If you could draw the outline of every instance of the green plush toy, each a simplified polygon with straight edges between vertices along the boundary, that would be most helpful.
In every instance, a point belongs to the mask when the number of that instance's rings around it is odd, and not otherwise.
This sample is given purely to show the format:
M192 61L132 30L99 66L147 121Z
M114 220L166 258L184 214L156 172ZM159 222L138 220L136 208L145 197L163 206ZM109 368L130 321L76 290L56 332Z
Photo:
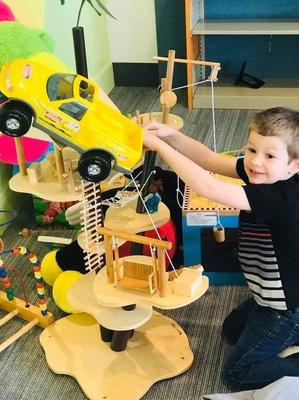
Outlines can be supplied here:
M54 48L54 41L45 31L37 29L33 29L26 27L17 21L0 22L0 70L4 63L17 59L26 58L39 53L52 53Z

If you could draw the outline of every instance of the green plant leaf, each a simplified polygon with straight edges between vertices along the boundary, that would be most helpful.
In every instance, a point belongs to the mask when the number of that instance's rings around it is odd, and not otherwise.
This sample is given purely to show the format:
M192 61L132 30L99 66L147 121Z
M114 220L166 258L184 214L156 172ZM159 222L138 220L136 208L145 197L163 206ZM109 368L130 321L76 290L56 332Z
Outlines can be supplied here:
M114 19L116 19L110 12L102 3L100 0L95 0L99 8L101 9L108 15ZM95 8L92 3L92 0L86 0L93 6L94 10Z
M82 0L79 10L77 18L77 22L76 26L78 27L80 22L81 15L84 4L86 0Z
M114 19L116 19L110 12L103 4L100 0L95 0L98 7L102 10L108 15ZM79 24L82 8L85 2L85 0L82 0L79 10L77 21L77 25ZM87 0L87 1L98 15L100 16L102 15L100 11L96 8L92 2L92 0ZM65 4L65 0L60 0L61 5L63 5Z

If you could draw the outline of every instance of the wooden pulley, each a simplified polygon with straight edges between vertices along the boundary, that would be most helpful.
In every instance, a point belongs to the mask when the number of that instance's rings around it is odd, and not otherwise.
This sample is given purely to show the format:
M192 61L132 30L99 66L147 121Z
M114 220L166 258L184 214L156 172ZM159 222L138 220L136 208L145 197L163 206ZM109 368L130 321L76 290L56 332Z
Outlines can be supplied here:
M161 93L160 98L160 102L162 106L164 106L169 109L170 108L174 106L177 102L177 97L175 93L173 91L169 90L170 91L165 91Z

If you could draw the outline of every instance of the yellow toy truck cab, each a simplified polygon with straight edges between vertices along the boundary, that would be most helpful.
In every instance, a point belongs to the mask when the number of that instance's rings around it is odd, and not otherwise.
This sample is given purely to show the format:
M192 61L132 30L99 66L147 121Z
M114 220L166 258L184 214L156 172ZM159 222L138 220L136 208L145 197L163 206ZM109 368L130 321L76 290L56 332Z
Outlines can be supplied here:
M63 71L53 71L50 66L40 64L30 59L20 59L4 65L0 73L0 93L3 101L0 107L0 131L10 136L15 137L24 135L33 125L45 132L56 142L60 145L69 146L75 149L81 154L78 165L79 172L83 178L95 182L99 182L107 178L112 168L125 173L130 172L142 156L143 137L141 128L136 124L116 110L99 99L99 88L96 83L82 76Z

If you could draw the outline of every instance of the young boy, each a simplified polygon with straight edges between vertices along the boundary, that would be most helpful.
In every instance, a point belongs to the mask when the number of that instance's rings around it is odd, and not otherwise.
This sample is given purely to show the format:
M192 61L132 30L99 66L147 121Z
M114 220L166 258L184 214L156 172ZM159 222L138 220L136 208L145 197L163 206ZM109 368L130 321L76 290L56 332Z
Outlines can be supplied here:
M253 297L243 303L226 318L222 330L229 340L235 344L225 364L224 375L226 381L236 389L254 389L262 387L284 376L299 376L299 353L283 359L278 353L299 341L299 166L299 111L283 108L273 108L257 113L251 125L244 159L235 159L217 154L195 140L165 125L155 122L148 124L144 129L144 145L149 149L158 152L165 162L199 195L241 210L239 218L239 260ZM242 179L246 185L241 186L217 180L209 171L223 175Z

